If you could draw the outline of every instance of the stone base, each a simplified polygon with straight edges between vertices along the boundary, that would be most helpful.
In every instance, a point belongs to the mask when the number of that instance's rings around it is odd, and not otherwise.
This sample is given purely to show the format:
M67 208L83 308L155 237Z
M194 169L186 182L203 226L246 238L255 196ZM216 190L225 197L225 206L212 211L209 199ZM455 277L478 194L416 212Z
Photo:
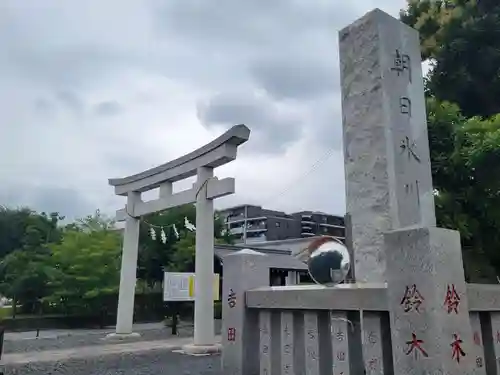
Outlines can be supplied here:
M204 345L187 344L182 347L182 351L186 354L191 355L202 355L219 354L222 350L222 344Z
M132 332L132 333L125 334L119 333L111 333L107 335L102 339L105 340L114 340L118 341L125 340L133 338L137 338L140 337L140 334L136 332Z

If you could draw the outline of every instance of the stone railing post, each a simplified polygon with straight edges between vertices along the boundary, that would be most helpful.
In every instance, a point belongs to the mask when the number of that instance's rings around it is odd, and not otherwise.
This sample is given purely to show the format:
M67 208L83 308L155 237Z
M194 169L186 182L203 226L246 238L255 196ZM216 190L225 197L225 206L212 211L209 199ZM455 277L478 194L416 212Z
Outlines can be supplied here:
M270 270L267 264L267 255L250 250L244 250L229 255L224 258L224 276L222 302L222 343L223 347L222 354L222 366L224 375L242 375L259 373L259 354L257 349L259 345L259 328L258 311L253 312L246 309L245 294L247 290L265 286L269 286Z

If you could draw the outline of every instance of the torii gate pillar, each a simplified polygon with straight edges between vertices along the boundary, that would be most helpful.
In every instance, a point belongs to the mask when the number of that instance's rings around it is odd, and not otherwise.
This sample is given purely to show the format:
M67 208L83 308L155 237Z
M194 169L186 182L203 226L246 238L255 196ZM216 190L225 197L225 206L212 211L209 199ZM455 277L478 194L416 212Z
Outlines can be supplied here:
M109 180L109 184L115 187L115 194L128 197L125 209L117 211L117 220L125 223L116 331L111 337L129 337L134 334L132 330L138 249L140 216L191 203L196 202L196 242L195 265L195 304L194 345L187 346L184 350L198 353L216 351L219 347L215 345L212 286L213 282L214 234L214 217L213 199L234 193L235 189L234 178L217 179L213 173L213 169L236 159L238 146L249 140L250 130L244 125L237 125L213 141L198 149L179 158L159 166L128 177ZM197 180L191 189L172 194L172 183L197 175ZM160 187L159 199L146 202L141 200L141 193Z

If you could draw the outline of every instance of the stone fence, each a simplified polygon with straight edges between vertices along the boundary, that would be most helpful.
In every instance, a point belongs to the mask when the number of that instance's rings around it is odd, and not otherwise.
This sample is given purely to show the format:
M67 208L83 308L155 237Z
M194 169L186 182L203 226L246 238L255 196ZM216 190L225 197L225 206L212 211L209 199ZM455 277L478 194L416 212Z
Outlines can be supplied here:
M387 289L384 284L346 284L331 288L315 285L300 285L269 287L270 272L273 267L264 254L235 254L225 258L225 277L223 301L223 375L303 375L394 374ZM468 284L467 289L469 313L473 334L473 352L462 352L459 340L446 348L455 359L472 360L476 363L476 374L500 374L500 285L486 285ZM422 342L415 337L408 337L407 348L399 348L408 356L432 357L434 353L427 353Z

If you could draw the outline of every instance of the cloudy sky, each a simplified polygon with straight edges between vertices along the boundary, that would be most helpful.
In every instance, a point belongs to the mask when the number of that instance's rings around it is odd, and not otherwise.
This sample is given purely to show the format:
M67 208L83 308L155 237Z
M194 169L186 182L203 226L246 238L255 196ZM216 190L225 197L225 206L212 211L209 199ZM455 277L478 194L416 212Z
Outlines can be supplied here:
M376 6L395 16L405 4L404 0L359 0L355 1L297 0L95 0L77 1L43 0L0 0L0 103L1 117L0 160L0 204L11 206L26 205L38 210L59 211L69 217L87 215L97 209L110 213L124 205L124 197L115 197L107 179L133 174L180 156L206 143L233 125L244 122L252 131L251 140L240 149L238 160L217 170L219 177L236 176L237 194L218 200L218 208L246 202L286 211L315 210L343 214L345 210L341 127L337 31ZM175 188L187 188L192 181L187 181Z

